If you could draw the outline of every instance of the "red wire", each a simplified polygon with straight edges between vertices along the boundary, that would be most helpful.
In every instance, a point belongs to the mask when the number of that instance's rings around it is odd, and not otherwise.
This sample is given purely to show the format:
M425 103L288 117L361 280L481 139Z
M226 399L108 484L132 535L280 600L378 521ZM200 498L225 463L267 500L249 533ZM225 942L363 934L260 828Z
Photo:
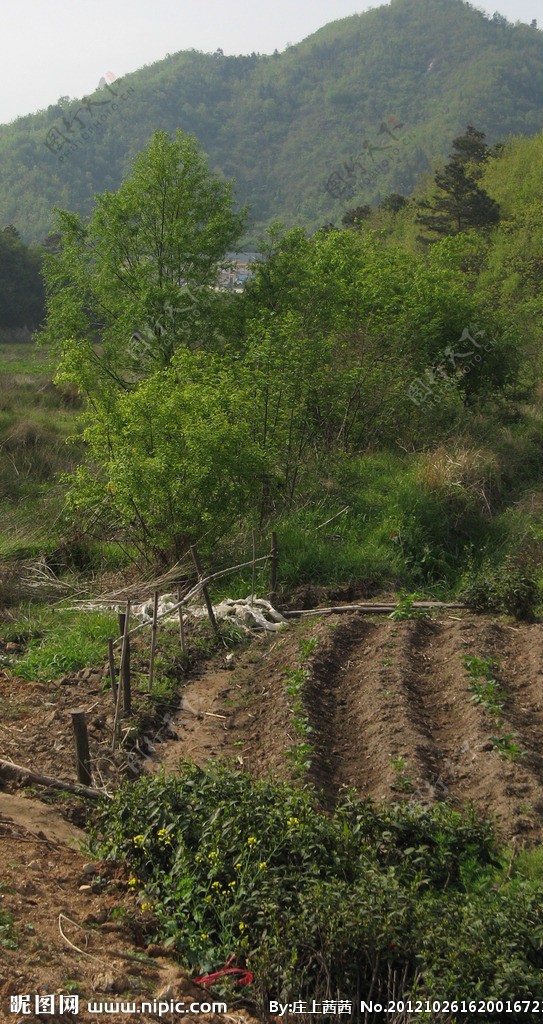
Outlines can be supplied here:
M233 967L229 967L230 963L234 960L234 954L229 957L223 968L218 971L200 977L194 978L194 982L204 986L212 984L218 979L226 975L242 975L237 979L237 983L241 985L247 985L252 983L254 979L253 973L245 969Z

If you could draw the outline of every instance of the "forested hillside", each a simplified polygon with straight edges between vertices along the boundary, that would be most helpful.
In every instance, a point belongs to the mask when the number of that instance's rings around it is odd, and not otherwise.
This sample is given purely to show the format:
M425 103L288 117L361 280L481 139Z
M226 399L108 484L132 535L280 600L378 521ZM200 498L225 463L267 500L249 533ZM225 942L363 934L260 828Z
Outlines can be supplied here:
M452 137L471 122L484 130L490 143L514 133L530 135L543 128L543 36L535 26L513 25L497 14L491 19L460 0L395 0L389 5L332 23L281 54L233 57L192 51L176 53L119 81L103 82L101 90L83 99L61 98L57 104L0 128L0 224L14 224L26 241L41 242L52 227L52 206L89 213L94 193L116 189L138 152L144 148L156 128L172 132L179 127L197 137L214 169L236 181L238 202L250 204L247 240L258 241L261 226L275 219L313 229L340 216L347 201L373 204L394 190L408 194L418 175L446 153Z

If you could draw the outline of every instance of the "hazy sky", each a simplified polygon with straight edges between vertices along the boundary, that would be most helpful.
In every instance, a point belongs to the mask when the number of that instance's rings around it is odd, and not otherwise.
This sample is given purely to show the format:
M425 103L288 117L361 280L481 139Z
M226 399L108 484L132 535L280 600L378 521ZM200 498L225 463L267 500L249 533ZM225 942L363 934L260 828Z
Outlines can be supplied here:
M55 103L60 96L81 97L95 90L101 77L111 71L117 78L178 50L194 48L210 53L221 47L226 54L282 51L288 43L296 43L331 21L381 5L378 0L369 3L364 0L95 0L86 4L72 0L16 0L3 8L0 38L0 124ZM542 29L541 0L474 0L473 5L491 14L497 10L513 23L518 20L528 23L539 17Z

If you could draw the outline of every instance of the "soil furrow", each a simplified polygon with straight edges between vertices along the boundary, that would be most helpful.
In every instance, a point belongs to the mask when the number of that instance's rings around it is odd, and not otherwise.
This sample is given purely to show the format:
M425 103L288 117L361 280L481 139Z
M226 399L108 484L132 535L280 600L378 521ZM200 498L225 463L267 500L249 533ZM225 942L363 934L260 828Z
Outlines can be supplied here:
M412 789L412 783L401 768L404 763L414 767L417 779L423 777L418 754L425 741L409 708L409 695L403 684L398 663L403 624L386 621L374 622L355 617L337 623L321 645L313 664L312 677L306 689L306 700L310 721L314 730L315 758L313 769L314 781L332 797L341 787L352 786L362 795L379 799L391 797L391 791L406 793Z

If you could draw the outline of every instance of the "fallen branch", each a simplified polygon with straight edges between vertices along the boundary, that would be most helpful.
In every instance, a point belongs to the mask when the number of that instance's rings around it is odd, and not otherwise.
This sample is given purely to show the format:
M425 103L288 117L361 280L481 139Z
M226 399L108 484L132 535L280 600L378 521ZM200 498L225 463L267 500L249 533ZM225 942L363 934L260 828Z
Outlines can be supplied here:
M4 773L7 777L13 777L21 781L33 783L44 786L63 790L96 800L101 799L104 797L111 799L111 795L102 790L98 790L78 783L73 783L51 776L39 773L15 764L11 762L0 759L0 773Z
M374 604L369 603L365 604L341 606L300 610L282 611L283 618L295 618L312 615L325 615L338 614L352 612L358 612L362 614L376 614L392 613L400 606L397 604ZM431 610L436 609L460 609L468 607L465 604L456 602L447 603L418 601L411 604L410 608Z

